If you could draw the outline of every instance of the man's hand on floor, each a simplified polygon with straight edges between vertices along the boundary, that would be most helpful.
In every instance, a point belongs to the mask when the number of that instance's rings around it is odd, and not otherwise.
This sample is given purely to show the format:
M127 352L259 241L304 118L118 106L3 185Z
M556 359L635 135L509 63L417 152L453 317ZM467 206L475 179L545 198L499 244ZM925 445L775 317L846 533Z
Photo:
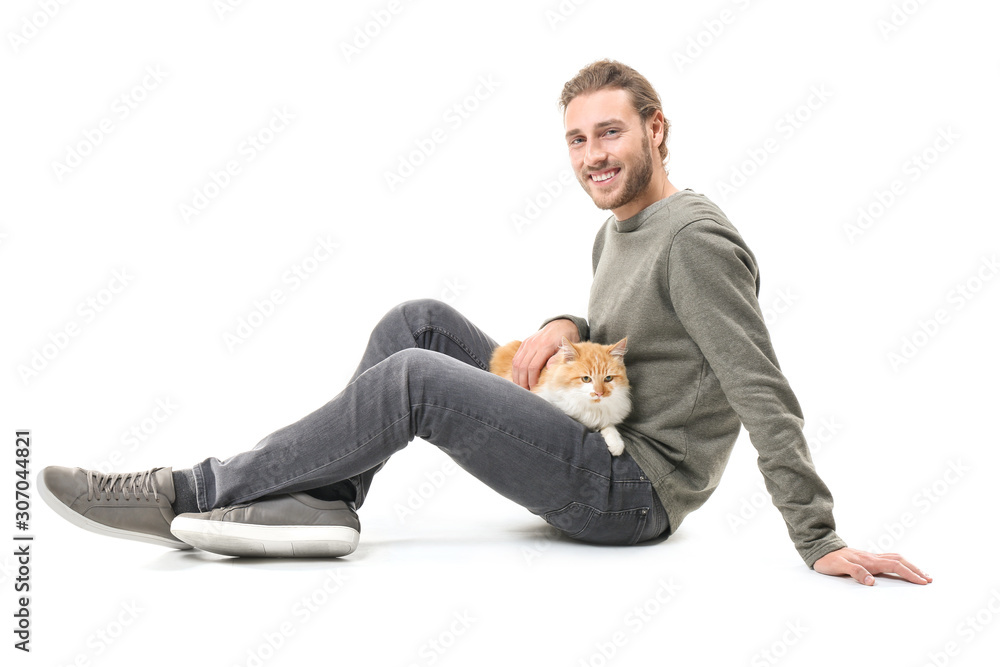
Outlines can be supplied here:
M874 554L859 550L845 547L824 555L814 563L814 570L826 575L848 575L864 585L874 585L874 575L883 574L894 574L907 581L923 585L931 582L932 578L897 553Z

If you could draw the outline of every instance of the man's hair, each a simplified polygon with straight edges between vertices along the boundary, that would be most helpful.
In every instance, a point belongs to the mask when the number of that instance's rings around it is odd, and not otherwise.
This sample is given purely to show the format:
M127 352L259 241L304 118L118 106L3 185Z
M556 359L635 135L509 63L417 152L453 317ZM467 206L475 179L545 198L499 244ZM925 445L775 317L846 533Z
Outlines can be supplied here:
M595 92L604 89L624 89L628 94L633 107L644 124L656 111L663 111L660 98L648 80L634 69L617 61L605 59L589 64L565 84L559 101L560 109L564 112L571 101L578 96ZM664 116L664 137L658 148L661 160L665 160L668 154L666 145L670 126L669 122Z

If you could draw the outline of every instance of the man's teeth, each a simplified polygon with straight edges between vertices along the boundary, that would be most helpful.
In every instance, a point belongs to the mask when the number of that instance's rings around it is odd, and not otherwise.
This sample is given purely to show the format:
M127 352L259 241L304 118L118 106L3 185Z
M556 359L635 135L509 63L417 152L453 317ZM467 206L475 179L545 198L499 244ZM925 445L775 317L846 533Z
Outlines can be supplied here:
M598 174L592 174L592 179L599 182L607 180L614 176L618 172L612 171L606 173L602 175Z

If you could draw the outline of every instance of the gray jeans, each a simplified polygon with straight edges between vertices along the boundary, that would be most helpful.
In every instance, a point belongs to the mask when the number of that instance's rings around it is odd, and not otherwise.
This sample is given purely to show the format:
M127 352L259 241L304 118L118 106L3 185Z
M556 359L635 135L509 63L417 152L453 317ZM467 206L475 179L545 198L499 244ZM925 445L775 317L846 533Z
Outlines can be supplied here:
M418 437L438 446L463 469L572 538L594 543L627 545L659 537L669 531L668 519L646 475L627 452L612 458L601 434L590 430L538 396L488 372L489 359L497 343L446 303L433 300L418 300L401 303L386 314L373 331L360 364L347 387L326 404L300 420L267 436L252 449L222 461L211 457L193 467L198 505L202 511L252 500L269 494L305 491L322 498L341 498L362 505L374 475L390 456Z

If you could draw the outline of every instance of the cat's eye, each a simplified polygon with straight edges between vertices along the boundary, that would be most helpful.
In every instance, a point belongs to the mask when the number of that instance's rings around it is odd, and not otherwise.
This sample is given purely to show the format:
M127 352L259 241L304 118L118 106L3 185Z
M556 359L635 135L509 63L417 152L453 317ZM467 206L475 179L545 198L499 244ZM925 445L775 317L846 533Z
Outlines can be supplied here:
M604 382L612 382L613 380L613 376L607 376L604 378Z
M585 383L589 383L592 381L590 377L588 376L583 376L582 378L581 376L581 381Z

